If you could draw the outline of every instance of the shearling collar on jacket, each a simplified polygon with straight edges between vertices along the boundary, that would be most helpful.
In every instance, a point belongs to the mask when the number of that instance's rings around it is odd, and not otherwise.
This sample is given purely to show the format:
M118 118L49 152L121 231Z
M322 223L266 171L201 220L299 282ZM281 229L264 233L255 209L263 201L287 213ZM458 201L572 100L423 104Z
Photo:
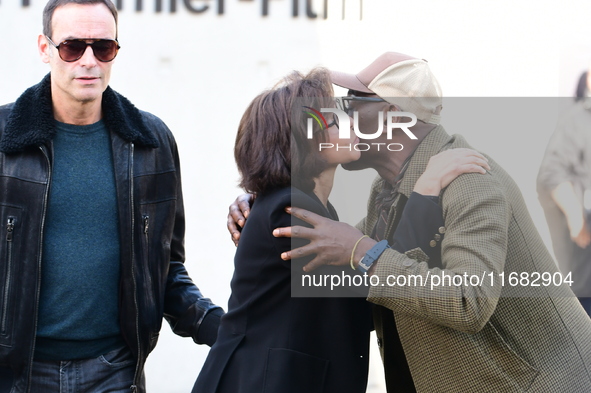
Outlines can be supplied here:
M21 151L28 146L33 146L45 144L55 136L56 131L51 98L51 92L50 73L40 83L27 89L16 101L7 120L6 126L0 138L0 152L13 153ZM107 128L117 133L125 140L150 147L158 147L158 143L152 132L143 121L141 113L129 100L108 87L103 94L102 101L103 120Z

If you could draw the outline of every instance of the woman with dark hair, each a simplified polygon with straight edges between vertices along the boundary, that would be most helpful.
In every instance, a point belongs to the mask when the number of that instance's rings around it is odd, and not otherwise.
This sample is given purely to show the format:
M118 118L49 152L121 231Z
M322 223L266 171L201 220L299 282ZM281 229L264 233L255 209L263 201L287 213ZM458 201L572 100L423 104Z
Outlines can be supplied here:
M295 72L284 79L282 83L256 97L245 111L239 126L235 146L235 157L241 176L240 186L257 196L241 235L235 258L235 272L231 283L232 291L228 312L222 319L217 341L212 348L193 389L193 393L338 393L361 393L366 391L368 369L369 339L372 323L370 304L362 297L291 297L292 283L309 259L285 261L280 258L282 252L292 249L292 242L286 238L274 238L272 229L294 225L308 225L286 214L285 206L297 206L338 221L336 211L328 201L337 165L358 160L360 152L353 149L329 149L318 152L319 143L358 143L353 132L350 141L339 139L338 118L328 115L326 123L312 122L312 139L308 138L307 108L329 108L335 106L330 78L327 70L318 67L305 76ZM342 274L340 267L326 266L318 274Z

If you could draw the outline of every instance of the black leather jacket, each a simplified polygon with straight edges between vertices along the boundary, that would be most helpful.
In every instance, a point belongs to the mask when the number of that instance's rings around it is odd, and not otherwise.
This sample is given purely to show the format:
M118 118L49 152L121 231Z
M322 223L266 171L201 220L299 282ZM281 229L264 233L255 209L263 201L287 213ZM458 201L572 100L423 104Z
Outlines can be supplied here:
M220 312L210 300L204 297L191 280L184 266L184 213L177 148L171 132L161 120L151 114L139 111L125 98L108 87L102 98L103 120L110 131L118 201L120 241L121 245L120 320L122 335L137 359L136 378L132 391L145 392L141 377L145 360L156 344L164 315L176 334L193 337L195 342L211 345L215 339L203 332L218 328L206 324L219 324L219 318L208 317ZM37 85L29 88L14 104L0 106L0 392L9 392L12 386L18 392L28 392L34 350L42 268L41 257L47 201L52 177L52 137L56 134L52 109L50 79L49 74Z

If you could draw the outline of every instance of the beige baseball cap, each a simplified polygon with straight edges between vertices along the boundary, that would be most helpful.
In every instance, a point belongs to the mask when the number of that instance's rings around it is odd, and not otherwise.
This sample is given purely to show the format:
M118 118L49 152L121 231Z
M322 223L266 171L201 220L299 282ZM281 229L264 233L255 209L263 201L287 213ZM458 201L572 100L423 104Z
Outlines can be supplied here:
M332 83L348 89L370 94L375 94L387 101L398 106L403 110L415 114L419 120L429 123L440 124L440 114L442 107L442 95L440 85L428 66L427 61L396 52L387 52L380 56L364 69L355 75L331 70L331 77Z

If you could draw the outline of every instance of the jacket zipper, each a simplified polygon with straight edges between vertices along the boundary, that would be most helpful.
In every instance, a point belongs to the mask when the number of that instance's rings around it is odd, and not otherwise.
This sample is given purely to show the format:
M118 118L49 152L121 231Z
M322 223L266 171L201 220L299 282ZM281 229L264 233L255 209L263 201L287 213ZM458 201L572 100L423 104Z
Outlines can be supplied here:
M135 251L134 236L135 223L134 216L135 212L134 199L133 175L134 175L133 169L134 161L134 144L130 143L129 175L130 189L131 223L131 261L132 279L134 290L134 298L136 325L136 334L138 353L138 358L136 362L136 366L133 384L130 388L133 393L138 391L137 382L140 377L138 374L142 356L141 343L139 331L139 309L137 295L137 284L135 272L134 255Z
M36 335L38 322L38 308L40 295L41 279L41 267L43 244L43 238L44 230L47 208L50 185L51 184L52 172L51 162L47 153L43 146L38 146L47 160L48 168L48 175L46 188L43 203L43 209L40 233L39 245L38 268L37 291L35 302L35 322L34 330ZM34 357L35 345L35 339L31 348L29 360L29 370L28 381L32 381L32 373L33 369L32 365ZM27 392L30 392L30 384L27 384Z
M6 228L7 232L6 236L7 248L6 274L6 278L3 299L2 316L1 318L0 331L2 335L6 335L6 324L8 304L8 298L11 285L11 277L13 237L14 225L15 217L8 217L7 222Z

